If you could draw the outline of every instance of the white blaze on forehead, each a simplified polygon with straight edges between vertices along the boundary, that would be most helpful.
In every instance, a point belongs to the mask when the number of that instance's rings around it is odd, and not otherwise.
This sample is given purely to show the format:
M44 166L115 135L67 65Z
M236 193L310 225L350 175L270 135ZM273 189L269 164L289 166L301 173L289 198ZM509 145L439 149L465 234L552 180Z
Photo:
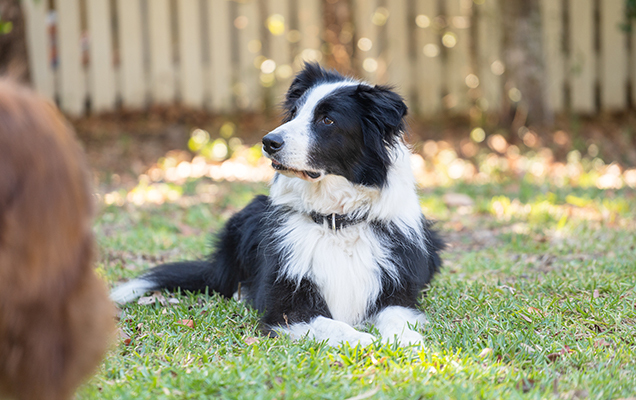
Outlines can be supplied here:
M297 112L297 116L293 119L311 122L316 105L323 99L336 90L343 87L356 86L360 84L359 82L347 80L333 83L328 83L320 84L310 89L303 104Z
M319 102L333 92L344 87L359 85L361 83L355 81L347 80L338 82L320 84L308 90L303 102L300 106L294 119L282 125L273 131L282 135L285 145L283 149L277 154L277 159L287 167L301 171L306 170L313 170L309 165L309 153L311 141L311 126L313 119L315 108Z

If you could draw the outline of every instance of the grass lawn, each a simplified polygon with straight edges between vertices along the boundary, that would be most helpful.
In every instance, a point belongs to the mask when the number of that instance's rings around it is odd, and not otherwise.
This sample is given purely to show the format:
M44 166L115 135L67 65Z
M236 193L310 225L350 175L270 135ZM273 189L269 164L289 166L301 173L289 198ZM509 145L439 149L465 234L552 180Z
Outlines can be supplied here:
M289 398L312 399L514 398L616 399L636 396L636 192L632 189L561 188L547 184L505 180L501 183L459 184L421 191L422 209L452 244L444 254L444 267L420 303L430 322L421 329L426 339L424 348L402 348L377 344L367 348L331 347L308 340L293 342L285 338L268 339L258 335L258 314L243 304L214 295L158 294L151 305L129 304L121 310L121 337L102 363L97 375L80 389L77 399L188 399L221 398L252 399ZM267 192L266 184L214 182L209 178L197 178L172 187L180 196L172 203L104 205L94 225L101 249L97 270L111 285L136 275L159 262L197 257L209 251L209 232L215 232L231 214L245 205L254 194ZM475 205L454 208L442 200L444 193L467 193Z

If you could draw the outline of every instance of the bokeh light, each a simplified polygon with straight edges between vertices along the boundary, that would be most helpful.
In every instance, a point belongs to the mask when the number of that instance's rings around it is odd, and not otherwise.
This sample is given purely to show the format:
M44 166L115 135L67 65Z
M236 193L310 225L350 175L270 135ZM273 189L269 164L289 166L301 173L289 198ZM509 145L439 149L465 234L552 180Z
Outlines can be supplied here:
M457 37L455 33L451 32L446 32L442 37L442 43L445 47L450 48L454 48L457 43Z

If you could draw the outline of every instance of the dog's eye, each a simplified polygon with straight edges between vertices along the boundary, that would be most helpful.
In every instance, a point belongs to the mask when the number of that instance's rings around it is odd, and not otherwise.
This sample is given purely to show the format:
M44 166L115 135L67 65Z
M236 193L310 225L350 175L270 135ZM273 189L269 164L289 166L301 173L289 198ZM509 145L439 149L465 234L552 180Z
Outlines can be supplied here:
M327 116L326 116L320 121L325 125L330 125L334 124L334 121L330 118Z
M293 108L289 113L289 119L291 120L295 118L297 113L297 109L295 108Z

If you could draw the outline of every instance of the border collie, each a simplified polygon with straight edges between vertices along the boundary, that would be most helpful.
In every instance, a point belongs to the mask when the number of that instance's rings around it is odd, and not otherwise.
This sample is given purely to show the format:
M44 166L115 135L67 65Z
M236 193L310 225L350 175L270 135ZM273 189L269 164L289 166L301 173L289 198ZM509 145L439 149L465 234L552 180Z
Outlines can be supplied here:
M261 313L263 327L267 332L288 334L294 339L307 337L336 346L340 343L368 345L376 338L353 327L371 322L385 341L398 341L400 345L417 344L423 340L416 326L426 321L417 307L418 297L440 267L443 244L422 214L409 161L409 151L403 140L407 107L400 96L384 86L373 86L308 63L295 78L286 95L284 123L262 138L263 150L277 172L272 182L269 196L259 196L229 220L218 238L216 251L205 260L163 264L114 290L110 297L119 304L130 301L147 291L158 289L200 291L208 288L230 298L241 287L249 303Z

